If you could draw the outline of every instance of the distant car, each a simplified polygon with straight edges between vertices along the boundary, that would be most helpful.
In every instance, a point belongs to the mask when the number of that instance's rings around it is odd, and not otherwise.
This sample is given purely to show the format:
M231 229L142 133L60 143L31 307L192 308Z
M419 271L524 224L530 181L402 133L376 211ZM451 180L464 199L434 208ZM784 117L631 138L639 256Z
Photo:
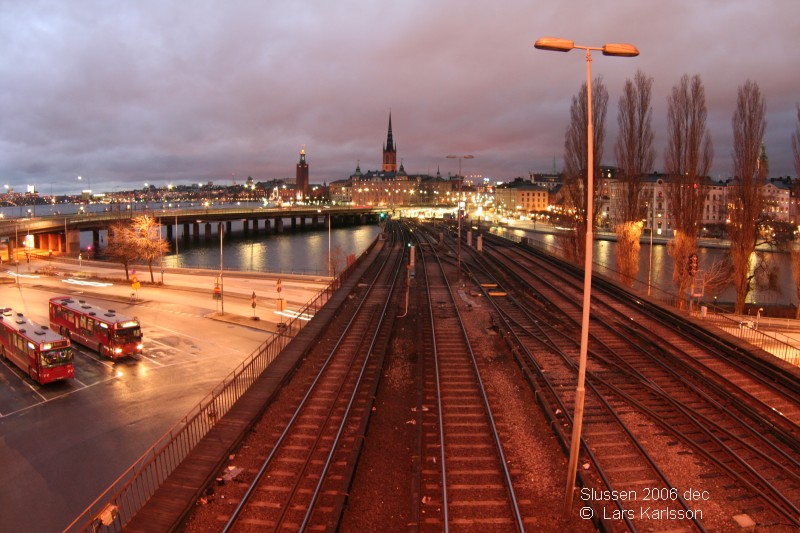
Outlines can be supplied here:
M749 320L741 320L739 324L740 329L742 329L746 327L753 329L754 325L753 321Z

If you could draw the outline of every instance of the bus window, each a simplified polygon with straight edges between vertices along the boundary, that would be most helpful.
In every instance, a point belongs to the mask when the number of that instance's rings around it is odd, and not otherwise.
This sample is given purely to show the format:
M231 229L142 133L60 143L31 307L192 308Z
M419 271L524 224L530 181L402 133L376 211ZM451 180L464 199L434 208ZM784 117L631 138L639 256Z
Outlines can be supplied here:
M134 328L129 328L116 330L114 337L116 344L124 344L138 342L141 340L142 336L141 330L138 326Z
M65 363L73 360L73 351L71 347L66 347L64 348L41 351L41 363L42 367L50 368L59 366Z

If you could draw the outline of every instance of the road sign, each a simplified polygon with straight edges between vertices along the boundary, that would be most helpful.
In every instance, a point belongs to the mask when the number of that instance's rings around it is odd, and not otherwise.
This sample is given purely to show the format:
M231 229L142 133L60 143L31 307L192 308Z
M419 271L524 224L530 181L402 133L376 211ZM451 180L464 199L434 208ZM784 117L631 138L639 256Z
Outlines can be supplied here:
M216 283L213 289L213 299L216 300L220 300L221 298L221 287L217 284Z
M253 309L255 309L257 305L257 300L256 293L253 291L251 298L251 305Z
M276 282L276 292L280 294L282 289L281 285L281 281L279 278Z

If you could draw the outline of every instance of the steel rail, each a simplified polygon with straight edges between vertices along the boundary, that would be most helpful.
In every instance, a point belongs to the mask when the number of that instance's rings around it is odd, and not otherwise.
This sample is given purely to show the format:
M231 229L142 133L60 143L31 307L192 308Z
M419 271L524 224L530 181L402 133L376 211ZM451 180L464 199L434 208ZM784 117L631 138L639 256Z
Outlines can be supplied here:
M722 439L708 429L709 425L717 427L719 431L724 431L726 438L735 440L777 468L781 468L781 464L776 461L768 454L759 450L729 431L725 430L715 422L693 409L691 411L668 394L626 363L628 373L635 374L640 381L673 405L677 409L694 422L695 426L713 440L744 468L747 475L735 471L712 455L707 454L701 447L694 446L725 470L748 486L764 500L771 503L772 498L776 498L784 503L789 510L788 512L780 507L772 505L774 509L799 525L796 517L800 512L795 505L770 483L743 458L724 443ZM689 391L703 397L721 410L726 411L731 418L737 420L736 415L730 412L707 394L656 357L642 349L640 345L629 340L631 344L670 375L684 384ZM753 435L772 450L779 452L793 464L798 465L797 461L785 453L763 437L757 430L745 425ZM601 381L608 387L631 400L630 396L625 394L617 388L593 373L590 379ZM766 493L748 481L749 475L757 478L766 489ZM559 329L558 333L571 343L575 341ZM695 414L704 419L705 426L696 421ZM651 410L647 410L655 420L660 422L659 417ZM601 317L595 316L596 323L601 323ZM684 436L683 440L689 443L693 441ZM642 403L638 402L640 409L646 409ZM675 432L675 428L670 426L663 426ZM607 305L608 308L621 313L612 306ZM606 346L605 348L611 353L615 352ZM606 325L609 330L613 329L610 325ZM551 282L540 277L544 282ZM614 354L621 361L621 356ZM731 401L739 401L735 397ZM595 352L592 357L598 357ZM503 261L509 259L505 256ZM600 341L595 337L596 343Z
M516 527L519 532L524 531L524 526L507 463L493 414L478 365L451 286L444 273L444 268L438 254L434 251L433 255L454 309L463 338L466 344L469 359L475 374L492 436L503 474L503 478L512 508ZM442 419L442 413L438 351L434 342L434 352L436 373L437 399L440 434L442 479L445 521L444 525L445 531L449 531L449 525L447 505L447 486L444 438L444 423ZM436 338L428 270L424 267L426 290L428 298L429 318ZM427 266L427 261L420 246L420 255L422 263Z
M761 384L795 402L800 401L800 379L787 374L783 369L771 362L746 356L738 346L710 332L704 328L686 319L682 315L667 310L643 298L632 291L597 276L593 279L594 294L611 292L618 297L627 301L629 305L637 308L641 313L650 315L664 325L671 327L680 323L680 329L676 332L688 339L704 339L710 349L718 350L719 355L738 368L754 368L761 373L753 375ZM583 272L574 265L548 255L539 250L520 243L512 242L492 234L487 234L487 240L508 249L519 251L533 259L553 265L559 270L559 274L564 271L571 272L577 277Z
M729 399L741 408L743 413L756 422L771 430L788 445L797 451L800 446L796 432L792 433L776 424L781 423L795 429L797 424L758 398L752 396L737 386L730 383L729 387L735 387L739 394L752 399L750 403L760 406L761 414L734 397ZM773 380L767 379L748 365L738 364L737 360L726 356L729 352L720 352L716 342L710 346L695 336L683 335L684 321L680 320L681 328L675 332L689 342L696 343L700 342L712 355L730 364L749 379L758 383L780 397L792 402L800 402L800 395L777 386ZM689 356L686 352L669 343L670 348L685 355L679 362L688 372L692 372L696 379L706 382L711 389L725 395L730 395L729 390L725 389L719 384L708 379L710 374L717 375L719 380L728 383L728 379L722 376L706 365ZM629 324L633 317L623 313L603 300L601 295L611 294L613 287L607 287L603 290L595 291L594 306L600 305L614 313L619 319L619 325ZM631 300L627 298L628 305L634 304L636 309L646 317L665 327L674 328L674 324L665 320L661 308L652 307L643 312L639 307L639 300ZM560 292L561 287L556 287L551 280L539 276L539 281ZM561 275L561 279L579 289L572 278ZM702 370L692 370L687 361L703 366ZM766 416L778 418L778 423L768 420ZM509 273L514 271L509 267L503 266ZM675 318L670 314L670 321L675 322ZM796 387L800 392L800 381ZM535 259L527 256L526 261ZM647 342L652 344L651 340L647 338ZM556 264L546 260L546 263ZM629 295L623 290L623 295ZM553 274L560 275L560 271ZM543 259L537 256L536 260ZM626 298L620 300L625 302Z
M304 532L310 521L328 471L345 429L346 424L356 399L367 369L367 364L374 352L375 347L386 318L389 313L389 308L399 276L405 255L406 246L402 246L402 251L396 265L391 281L391 285L388 290L389 294L379 314L378 323L374 329L374 333L360 369L356 382L343 415L329 453L324 464L323 468L300 527Z
M533 340L560 357L573 372L577 374L577 367L574 361L555 345L550 334L539 324L540 318L535 317L529 309L510 294L505 297L528 320L529 325L523 324L511 315L497 299L491 298L481 282L477 277L482 274L489 282L500 285L499 281L479 264L475 266L483 271L479 274L471 270L482 291L506 325L510 334L514 337L517 345L525 352L528 361L534 365L543 380L569 423L574 423L561 396L540 367L530 350L520 336L522 335ZM587 380L587 386L593 394L592 398L602 406L629 439L652 470L665 484L667 488L675 488L667 476L658 466L653 458L646 450L617 412L591 381ZM584 452L590 459L604 485L610 490L614 490L615 486L604 470L601 462L592 450L584 435L581 439L581 446ZM638 530L627 513L622 513L625 523L632 532ZM702 523L693 517L692 520L699 531L706 531ZM536 336L531 330L531 326L536 328L550 343ZM683 498L679 496L678 501L687 512L690 508ZM624 509L620 500L612 500L619 511ZM569 443L565 440L564 445L567 449Z
M638 339L629 343L636 349L642 351L645 345L653 345L662 350L667 346L674 354L669 366L659 357L647 356L666 372L681 380L687 387L709 398L706 392L695 383L678 374L676 369L680 368L693 379L726 400L756 424L769 430L778 438L795 451L800 451L799 426L759 398L748 393L705 364L700 369L696 368L700 363L684 350L665 339L659 339L659 345L647 335L638 332ZM610 291L604 290L595 295L593 305L597 308L601 306L619 320L613 325L609 324L605 326L616 335L622 335L619 329L634 331L631 325L632 317L616 308L605 300ZM735 369L780 396L785 397L781 388L777 389L748 366L734 365ZM646 312L644 316L662 325L667 325L661 316L656 316L651 312ZM549 279L539 276L540 281L550 286L555 291L560 290ZM502 260L495 258L501 264L505 261L512 261L518 267L525 268L508 256L503 256ZM709 348L705 343L701 343L713 356L720 357L713 346ZM633 367L617 355L617 360L633 370ZM600 311L595 311L597 323L602 324ZM759 438L763 438L763 432L752 430ZM693 343L699 343L698 339L692 337L688 340ZM720 408L729 411L727 405L720 404ZM561 277L566 283L572 282L566 277ZM594 334L594 342L602 343ZM717 381L710 379L711 375L717 376ZM771 420L767 417L776 417L777 421ZM513 272L511 268L505 267L508 272ZM640 376L645 379L640 372L634 370ZM751 406L759 407L760 411ZM724 362L730 362L727 357ZM782 455L789 457L781 451Z
M357 306L314 379L308 388L300 403L296 409L251 483L224 527L222 531L226 533L235 525L244 509L248 504L260 482L283 443L293 428L303 409L341 345L347 337L353 324L360 315L362 309L393 254L387 253L383 262L368 286ZM397 260L398 269L402 261Z

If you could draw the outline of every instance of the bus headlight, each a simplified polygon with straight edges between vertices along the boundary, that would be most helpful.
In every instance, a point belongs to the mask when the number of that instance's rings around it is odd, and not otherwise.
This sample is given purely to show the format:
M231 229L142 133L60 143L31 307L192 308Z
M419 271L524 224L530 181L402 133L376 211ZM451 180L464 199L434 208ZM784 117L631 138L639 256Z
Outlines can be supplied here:
M137 350L141 351L143 349L143 345L144 344L140 343L139 344L138 343L136 347L137 349Z
M118 347L117 346L114 350L115 355L116 354L118 354L122 353L122 349Z

